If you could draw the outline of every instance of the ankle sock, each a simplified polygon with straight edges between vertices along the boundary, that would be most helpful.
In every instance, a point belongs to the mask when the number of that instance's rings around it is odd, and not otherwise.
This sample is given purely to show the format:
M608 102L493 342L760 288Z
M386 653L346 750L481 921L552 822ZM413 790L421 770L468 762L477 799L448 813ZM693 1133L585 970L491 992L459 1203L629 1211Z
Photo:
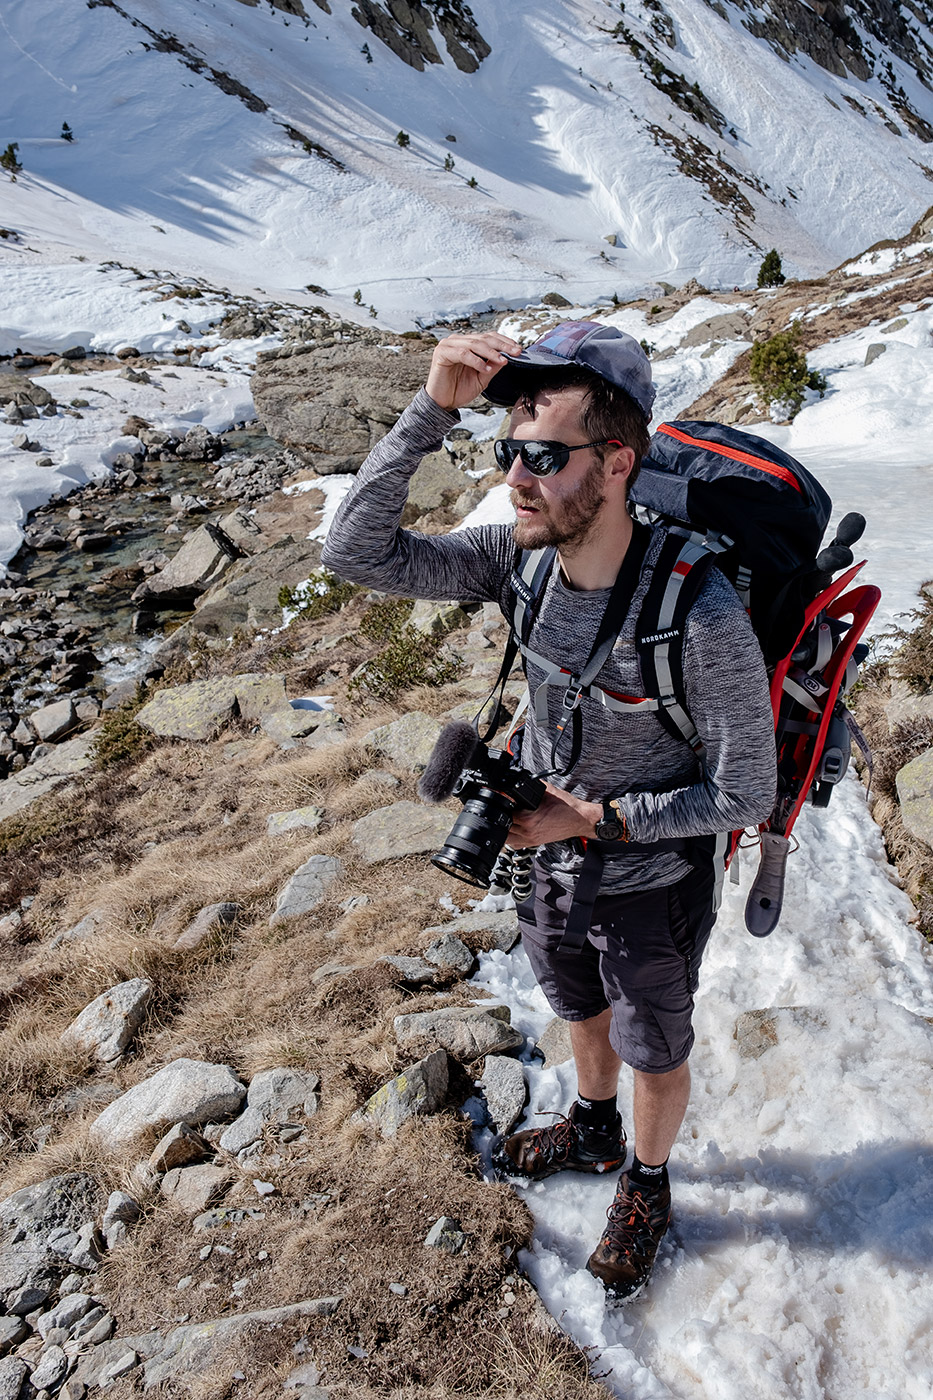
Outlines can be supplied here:
M628 1173L630 1184L638 1186L641 1190L647 1193L655 1192L661 1189L668 1181L667 1161L657 1166L652 1166L642 1163L636 1153Z
M600 1100L588 1099L578 1095L574 1111L574 1120L583 1130L605 1133L612 1131L617 1126L618 1116L616 1097Z

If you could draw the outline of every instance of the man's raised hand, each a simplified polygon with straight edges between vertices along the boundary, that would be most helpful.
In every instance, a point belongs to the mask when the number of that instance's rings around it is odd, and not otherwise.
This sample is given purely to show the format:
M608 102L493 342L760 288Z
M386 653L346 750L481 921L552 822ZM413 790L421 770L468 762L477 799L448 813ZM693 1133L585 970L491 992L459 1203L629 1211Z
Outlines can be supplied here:
M522 347L512 339L494 332L471 334L454 334L440 341L434 351L426 386L428 394L442 408L452 411L465 406L480 394L506 362L506 355L519 355Z

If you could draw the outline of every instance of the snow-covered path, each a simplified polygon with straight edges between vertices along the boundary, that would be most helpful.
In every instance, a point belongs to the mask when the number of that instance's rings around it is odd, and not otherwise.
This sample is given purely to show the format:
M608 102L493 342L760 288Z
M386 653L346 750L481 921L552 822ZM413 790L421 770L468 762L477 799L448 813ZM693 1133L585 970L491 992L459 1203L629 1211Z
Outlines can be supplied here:
M521 1260L552 1313L581 1345L593 1348L593 1366L625 1400L870 1400L926 1400L933 1388L933 1136L933 956L910 923L912 905L896 884L858 782L846 780L826 813L806 812L798 824L800 851L791 861L783 920L769 940L753 940L743 928L744 903L754 861L746 860L740 888L729 886L704 966L697 1012L693 1100L671 1161L676 1219L647 1292L627 1309L607 1310L601 1287L584 1269L612 1197L615 1181L561 1175L523 1190L538 1223L532 1249ZM535 1037L551 1017L522 952L486 956L476 981L512 1006L514 1023ZM576 1088L572 1062L548 1069L529 1064L530 1112L566 1109ZM778 1039L755 1058L743 1057L733 1030L742 1011L787 1007L773 1022ZM619 1107L630 1124L630 1082L623 1082Z

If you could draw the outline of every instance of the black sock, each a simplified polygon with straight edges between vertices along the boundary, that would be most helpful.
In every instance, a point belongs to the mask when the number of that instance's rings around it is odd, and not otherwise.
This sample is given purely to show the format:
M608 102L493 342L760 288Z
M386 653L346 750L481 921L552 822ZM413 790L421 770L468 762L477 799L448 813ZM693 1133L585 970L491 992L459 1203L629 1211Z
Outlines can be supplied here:
M615 1095L607 1099L595 1100L578 1095L574 1110L574 1120L582 1129L599 1132L608 1132L615 1128L618 1118L617 1104Z
M653 1166L642 1163L636 1153L628 1173L630 1184L636 1185L646 1193L657 1192L668 1182L667 1161L657 1166Z

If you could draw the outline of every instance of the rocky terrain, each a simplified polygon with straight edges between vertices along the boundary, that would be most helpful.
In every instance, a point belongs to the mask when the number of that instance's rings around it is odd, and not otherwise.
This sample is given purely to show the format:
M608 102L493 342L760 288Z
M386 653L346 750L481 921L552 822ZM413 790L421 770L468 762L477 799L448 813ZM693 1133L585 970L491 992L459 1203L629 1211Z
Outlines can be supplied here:
M461 911L427 858L447 833L454 811L418 803L414 785L445 717L474 714L496 673L504 631L496 609L387 601L320 574L318 528L329 477L353 471L423 381L433 336L397 336L314 317L261 359L252 383L261 423L217 438L200 429L172 439L139 419L124 426L139 445L106 481L33 513L24 547L3 584L0 821L0 1043L4 1067L0 1233L0 1398L83 1400L86 1395L368 1397L601 1395L584 1357L548 1319L515 1261L531 1234L531 1215L509 1189L482 1181L469 1135L475 1122L507 1130L526 1102L520 1053L559 1065L570 1051L556 1024L532 1047L510 1023L509 1011L467 983L480 952L516 941L513 911ZM927 602L916 633L864 685L860 706L876 752L875 811L930 934L932 679ZM901 304L931 298L929 253L908 250L931 227L926 220L902 244L896 287L888 269L714 299L721 309L686 334L690 345L711 348L771 334L801 309L806 348L876 321L881 355ZM406 520L429 532L451 527L495 484L489 442L464 426L416 474ZM754 402L747 352L685 415L748 422ZM0 379L8 411L28 425L49 407L21 362ZM659 328L703 289L692 286L639 304ZM525 331L547 326L562 310L557 298L512 318ZM122 646L123 679L112 677L107 650Z

